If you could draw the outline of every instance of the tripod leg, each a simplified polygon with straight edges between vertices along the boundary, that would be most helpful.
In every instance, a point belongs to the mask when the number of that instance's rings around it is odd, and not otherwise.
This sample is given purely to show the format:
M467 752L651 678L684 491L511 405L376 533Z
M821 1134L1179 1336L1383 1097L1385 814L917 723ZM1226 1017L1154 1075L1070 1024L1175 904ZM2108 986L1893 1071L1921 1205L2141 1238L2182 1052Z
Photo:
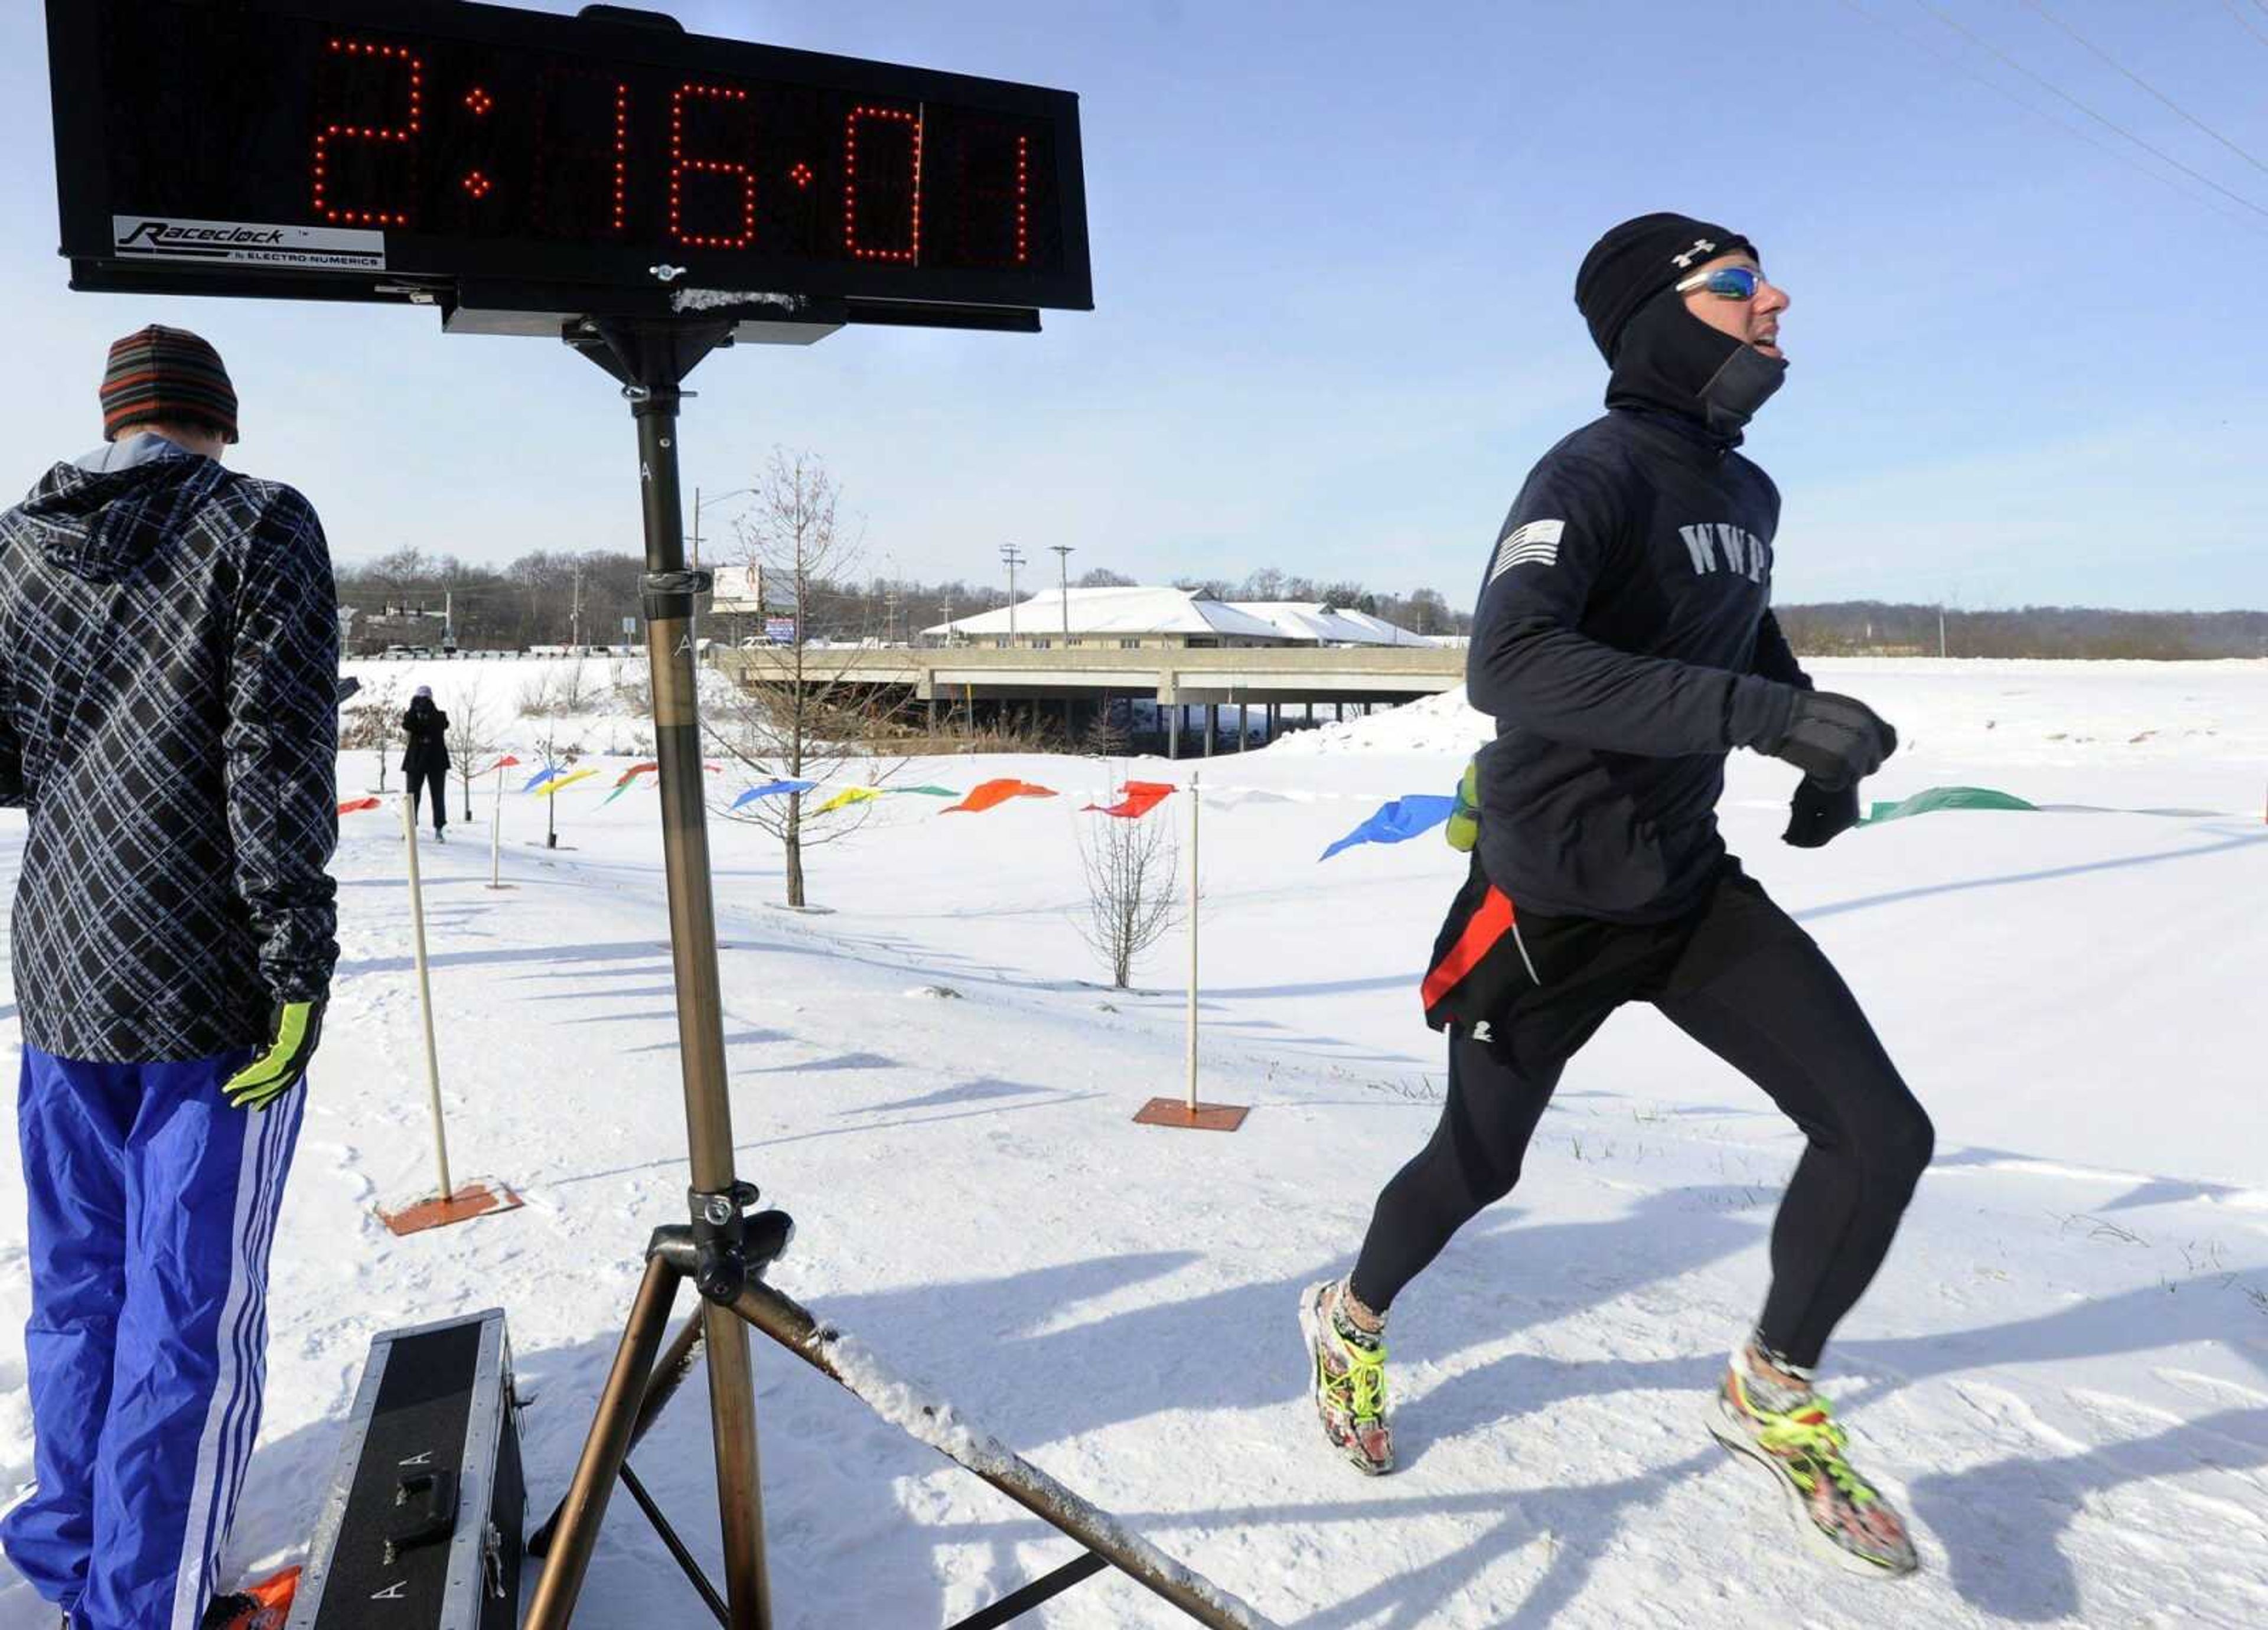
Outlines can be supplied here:
M881 1412L877 1398L888 1394L900 1400L892 1419L912 1435L956 1462L1013 1501L1211 1630L1268 1630L1268 1622L1244 1604L1158 1550L1068 1488L939 1404L923 1405L919 1419L909 1419L902 1400L915 1393L891 1376L873 1355L859 1352L847 1372L836 1355L850 1346L837 1331L820 1326L808 1310L762 1280L750 1280L735 1298L731 1310L816 1369L839 1383Z
M681 1274L658 1253L650 1258L612 1369L600 1398L594 1422L572 1478L549 1558L526 1618L524 1630L567 1630L608 1501L627 1453L639 1398L652 1371Z
M698 1309L688 1318L661 1357L650 1377L623 1456L635 1451L662 1410L690 1375L701 1340L705 1319ZM564 1496L545 1522L528 1538L526 1553L539 1558L547 1556L565 1512Z
M747 1327L730 1307L705 1302L703 1305L727 1594L733 1612L733 1630L770 1630L772 1623L762 1513L754 1384Z

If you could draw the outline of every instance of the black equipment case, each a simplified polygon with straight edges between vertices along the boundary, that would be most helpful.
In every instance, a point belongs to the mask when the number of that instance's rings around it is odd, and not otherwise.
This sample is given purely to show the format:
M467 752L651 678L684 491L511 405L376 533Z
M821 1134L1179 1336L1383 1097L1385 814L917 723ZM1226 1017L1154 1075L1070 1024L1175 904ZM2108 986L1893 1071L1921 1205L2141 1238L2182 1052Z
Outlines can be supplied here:
M517 1625L525 1501L510 1348L501 1309L383 1333L375 1338L321 1509L286 1630L513 1630Z

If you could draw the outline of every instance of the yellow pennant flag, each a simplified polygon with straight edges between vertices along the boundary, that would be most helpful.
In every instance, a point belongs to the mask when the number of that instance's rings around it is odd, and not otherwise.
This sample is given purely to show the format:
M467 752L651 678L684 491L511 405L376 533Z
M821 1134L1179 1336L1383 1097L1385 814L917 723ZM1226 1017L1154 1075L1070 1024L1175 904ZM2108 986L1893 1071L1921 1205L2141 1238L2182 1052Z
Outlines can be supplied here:
M880 795L880 789L863 786L853 786L846 789L816 808L814 814L827 813L852 804L873 800Z
M545 798L552 797L560 790L599 773L595 769L584 769L554 778L537 789L534 795Z

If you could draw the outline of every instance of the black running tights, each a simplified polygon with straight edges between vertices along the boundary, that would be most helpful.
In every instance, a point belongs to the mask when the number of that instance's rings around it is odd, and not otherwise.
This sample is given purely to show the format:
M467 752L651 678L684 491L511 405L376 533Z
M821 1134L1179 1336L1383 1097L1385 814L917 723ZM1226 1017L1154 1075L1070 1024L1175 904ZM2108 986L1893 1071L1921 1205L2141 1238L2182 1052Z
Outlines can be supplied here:
M1830 1334L1874 1277L1933 1146L1933 1129L1840 977L1815 944L1750 881L1736 874L1693 919L1672 928L1631 929L1643 942L1616 947L1614 977L1585 978L1586 968L1554 970L1539 948L1546 985L1524 994L1498 1022L1493 1045L1451 1029L1447 1105L1429 1143L1383 1190L1351 1281L1359 1301L1381 1313L1469 1218L1509 1192L1566 1059L1623 999L1650 999L1678 1027L1759 1085L1808 1138L1771 1234L1771 1284L1756 1331L1763 1345L1799 1366L1816 1365Z

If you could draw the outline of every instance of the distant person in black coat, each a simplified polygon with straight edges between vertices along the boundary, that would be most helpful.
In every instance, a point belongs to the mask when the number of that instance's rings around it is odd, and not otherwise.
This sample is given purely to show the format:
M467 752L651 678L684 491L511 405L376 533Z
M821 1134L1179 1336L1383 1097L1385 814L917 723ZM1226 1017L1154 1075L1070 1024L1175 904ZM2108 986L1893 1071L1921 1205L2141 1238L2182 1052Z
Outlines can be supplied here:
M427 785L431 786L436 840L446 842L446 778L451 764L446 738L449 723L448 715L435 706L430 686L417 686L402 723L409 740L401 766L408 778L408 793L411 800L413 824Z

